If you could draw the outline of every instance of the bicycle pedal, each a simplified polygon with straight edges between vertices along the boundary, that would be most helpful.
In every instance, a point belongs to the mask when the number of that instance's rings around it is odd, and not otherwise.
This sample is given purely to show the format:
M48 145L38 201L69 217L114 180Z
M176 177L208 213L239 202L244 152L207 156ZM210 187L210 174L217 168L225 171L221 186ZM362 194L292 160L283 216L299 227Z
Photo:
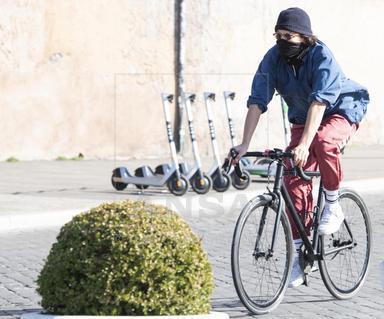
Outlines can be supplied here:
M317 266L310 263L309 263L304 267L303 271L304 273L309 275L310 274L318 271L320 269Z
M306 264L303 270L305 274L308 274L312 272L312 268L310 264L308 264L310 263Z
M310 272L311 273L319 271L319 268L315 265L313 265Z

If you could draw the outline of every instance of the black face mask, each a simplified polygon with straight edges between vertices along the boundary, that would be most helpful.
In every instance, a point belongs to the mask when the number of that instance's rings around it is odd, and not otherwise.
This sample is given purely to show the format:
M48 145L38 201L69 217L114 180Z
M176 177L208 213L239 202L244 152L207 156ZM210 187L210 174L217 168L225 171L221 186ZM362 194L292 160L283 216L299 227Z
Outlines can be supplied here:
M280 54L288 64L296 64L298 60L299 60L305 55L306 51L307 45L303 43L296 43L290 42L286 40L281 39L276 41L278 49Z

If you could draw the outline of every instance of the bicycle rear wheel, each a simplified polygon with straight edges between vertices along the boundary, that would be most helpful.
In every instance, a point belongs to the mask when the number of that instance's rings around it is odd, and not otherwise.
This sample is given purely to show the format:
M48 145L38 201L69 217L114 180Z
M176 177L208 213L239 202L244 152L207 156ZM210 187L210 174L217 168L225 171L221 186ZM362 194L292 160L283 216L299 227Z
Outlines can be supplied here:
M337 299L347 299L356 295L361 288L367 276L371 253L371 225L370 220L366 206L361 198L355 191L348 189L342 189L340 192L339 201L345 216L345 219L338 232L330 235L322 236L320 242L319 249L323 249L324 260L319 260L319 268L324 283L329 292ZM347 247L337 252L331 252L342 247Z
M288 284L288 280L291 272L293 251L291 230L287 216L283 209L278 225L278 229L273 254L270 258L268 255L271 244L275 221L277 208L272 205L272 197L267 195L262 195L255 198L246 205L239 216L235 229L232 242L231 261L232 275L237 293L244 306L253 314L264 314L270 312L278 306L282 299Z

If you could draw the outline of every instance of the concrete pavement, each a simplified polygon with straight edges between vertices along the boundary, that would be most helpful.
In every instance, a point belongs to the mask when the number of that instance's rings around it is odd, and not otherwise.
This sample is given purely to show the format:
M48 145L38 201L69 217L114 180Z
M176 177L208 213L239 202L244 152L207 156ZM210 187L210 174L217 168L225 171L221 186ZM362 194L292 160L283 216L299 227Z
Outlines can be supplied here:
M232 317L247 317L248 313L239 301L233 286L230 270L230 247L235 221L244 203L256 194L264 191L267 182L258 179L253 182L251 188L244 192L232 190L225 193L217 193L212 191L205 195L199 196L191 192L182 197L171 196L165 189L148 190L142 193L133 188L123 192L115 192L110 185L110 175L113 168L121 164L113 161L90 161L72 162L41 161L37 162L0 163L0 317L17 317L24 311L31 309L39 309L39 297L36 293L34 281L61 225L71 218L74 214L103 202L127 199L142 199L164 204L178 211L202 239L214 269L216 286L212 300L215 310L228 312ZM314 274L310 287L303 287L288 290L283 302L275 312L263 317L270 318L302 318L310 316L316 318L384 318L384 291L381 287L379 273L379 261L383 259L384 243L381 239L384 229L384 146L380 147L368 147L352 148L344 155L345 179L344 185L352 186L363 195L370 211L373 227L374 242L371 269L367 282L359 295L351 300L337 301L331 297L325 288L318 273ZM125 163L131 170L142 164L142 161L130 161ZM146 161L152 165L163 161Z
M117 161L38 161L11 163L0 162L0 230L16 229L33 226L50 226L61 225L68 220L75 214L106 201L122 200L128 197L148 200L153 202L171 205L175 209L181 211L185 214L196 216L200 210L209 211L214 215L236 204L239 208L256 193L263 192L268 181L255 176L253 186L242 192L228 192L219 194L213 191L203 196L196 196L191 190L184 197L176 198L164 188L157 189L153 188L143 192L139 192L134 185L129 185L125 192L117 192L112 188L110 183L111 173L114 168L121 165L127 166L132 172L136 167L147 164L153 167L160 163L166 163L169 159ZM363 193L384 193L384 146L356 147L352 146L347 149L342 161L345 173L344 186L350 186ZM211 159L202 160L206 164L204 168L208 170Z

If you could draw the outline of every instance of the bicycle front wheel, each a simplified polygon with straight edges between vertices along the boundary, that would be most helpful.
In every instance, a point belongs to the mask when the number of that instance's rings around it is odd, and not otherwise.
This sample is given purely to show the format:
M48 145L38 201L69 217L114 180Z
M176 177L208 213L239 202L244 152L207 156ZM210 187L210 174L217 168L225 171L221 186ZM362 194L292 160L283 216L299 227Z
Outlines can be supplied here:
M328 235L322 236L319 249L321 249L324 259L319 261L319 268L324 283L329 292L336 298L341 299L347 299L356 295L361 288L367 276L371 253L371 225L370 220L366 206L361 198L355 191L348 189L342 189L340 192L339 201L345 216L345 219L338 232Z
M287 216L283 208L280 220L277 222L277 233L273 252L270 251L277 213L277 208L273 204L271 196L265 195L255 197L246 205L240 215L235 228L232 244L231 259L232 276L237 293L244 306L253 314L264 314L271 311L277 307L281 301L288 285L289 276L291 272L293 251L291 230Z

